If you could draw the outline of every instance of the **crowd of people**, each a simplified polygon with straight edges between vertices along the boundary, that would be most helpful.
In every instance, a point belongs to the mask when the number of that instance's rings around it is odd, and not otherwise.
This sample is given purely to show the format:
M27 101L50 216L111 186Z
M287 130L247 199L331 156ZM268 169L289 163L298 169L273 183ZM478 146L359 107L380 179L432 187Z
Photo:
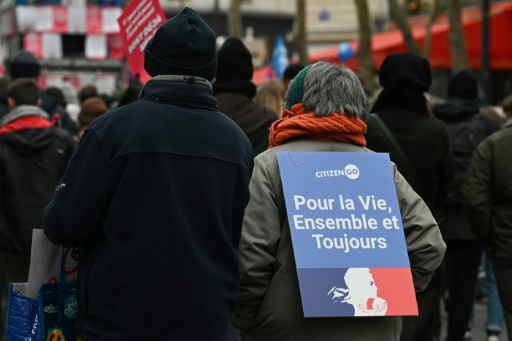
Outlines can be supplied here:
M446 100L429 95L432 78L429 60L410 52L389 54L379 69L380 88L375 95L366 94L357 75L348 68L328 62L289 65L282 79L273 78L258 86L253 81L252 55L240 39L231 36L217 49L215 34L195 10L187 8L161 25L146 46L144 68L152 78L144 85L136 77L116 96L101 95L92 84L77 90L69 84L41 89L36 82L42 70L36 58L24 49L11 60L7 75L0 79L0 340L6 335L8 283L28 281L32 230L42 228L54 244L82 247L79 275L77 333L85 340L370 340L435 341L441 336L441 310L444 305L448 316L446 341L468 339L472 327L473 309L483 270L487 278L488 316L486 330L489 341L498 341L506 324L507 335L512 335L512 294L507 287L512 275L512 166L508 159L512 134L512 94L497 105L487 103L471 70L457 70L450 80ZM419 312L419 316L358 318L304 318L279 165L277 151L389 152Z

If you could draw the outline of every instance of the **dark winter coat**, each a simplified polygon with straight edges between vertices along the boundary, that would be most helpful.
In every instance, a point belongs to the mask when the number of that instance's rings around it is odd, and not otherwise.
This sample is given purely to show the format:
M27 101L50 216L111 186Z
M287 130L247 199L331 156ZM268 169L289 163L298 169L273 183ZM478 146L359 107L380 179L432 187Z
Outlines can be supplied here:
M510 160L512 156L512 127L508 126L497 132L484 140L477 148L472 157L466 176L463 191L468 219L471 223L472 230L479 239L486 241L493 254L508 256L512 255L512 166Z
M64 130L54 126L48 121L48 115L35 106L20 106L2 118L0 132L0 249L18 253L30 253L32 236L32 230L42 228L41 222L45 206L50 202L55 188L64 172L68 161L74 149L74 145L69 135Z
M387 152L403 176L426 203L438 220L442 217L440 206L448 191L452 179L454 166L448 133L442 122L432 117L412 111L397 108L377 111L379 115L400 145L417 175L417 177L422 183L418 185L413 181L414 177L403 162L385 134L380 128L375 120L371 119L367 121L368 127L365 136L367 143L367 147L376 152Z
M487 128L478 116L479 110L474 101L458 99L452 99L445 103L434 107L433 112L436 117L443 121L449 133L451 142L455 165L455 176L447 198L443 206L443 212L444 220L440 225L441 231L445 239L460 240L476 240L475 235L471 232L470 223L465 215L461 192L462 186L469 161L473 152L476 147L488 134ZM473 141L461 151L459 145L461 131L465 131L467 129L475 130L470 137ZM461 204L454 204L454 201ZM453 199L459 197L461 199Z
M268 149L269 145L269 141L270 127L274 121L278 120L278 115L274 111L254 102L251 97L244 93L231 91L228 88L216 91L215 96L217 99L220 111L224 113L229 117L245 132L251 143L253 150L255 156Z
M253 167L253 155L249 140L235 123L219 111L209 82L201 78L177 76L156 76L145 84L140 100L100 116L86 130L52 201L45 210L44 231L53 242L68 245L85 245L79 272L78 294L79 314L77 324L78 333L88 340L225 340L230 315L239 288L238 248L244 211L249 199L248 187Z

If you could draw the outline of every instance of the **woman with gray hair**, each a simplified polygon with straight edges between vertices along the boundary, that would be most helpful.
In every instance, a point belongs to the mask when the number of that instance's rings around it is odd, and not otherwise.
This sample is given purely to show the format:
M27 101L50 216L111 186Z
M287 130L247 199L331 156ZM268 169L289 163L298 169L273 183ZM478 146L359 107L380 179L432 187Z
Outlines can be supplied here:
M272 125L270 133L270 149L257 156L250 186L251 197L245 213L239 250L241 273L241 285L231 322L234 327L241 331L241 340L400 340L401 318L390 316L375 318L304 318L287 214L277 156L277 151L340 152L372 152L365 147L366 115L366 100L363 89L356 75L348 68L325 62L319 62L302 70L292 81L285 97L283 117ZM440 263L444 255L445 248L435 220L425 204L393 166L394 178L400 206L415 288L420 291L426 287L434 270Z

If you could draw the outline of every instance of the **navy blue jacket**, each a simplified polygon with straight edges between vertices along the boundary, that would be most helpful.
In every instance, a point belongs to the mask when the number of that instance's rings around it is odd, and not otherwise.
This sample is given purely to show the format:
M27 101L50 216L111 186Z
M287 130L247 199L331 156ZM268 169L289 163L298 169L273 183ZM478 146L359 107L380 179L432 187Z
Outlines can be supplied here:
M143 89L141 99L99 117L88 128L82 138L51 203L46 207L43 224L45 232L52 242L67 245L84 245L79 274L79 317L77 323L78 333L88 340L225 340L229 319L239 288L238 248L244 211L249 199L249 183L253 167L253 154L251 144L241 129L230 119L219 111L209 83L201 78L177 76L159 76L150 80Z

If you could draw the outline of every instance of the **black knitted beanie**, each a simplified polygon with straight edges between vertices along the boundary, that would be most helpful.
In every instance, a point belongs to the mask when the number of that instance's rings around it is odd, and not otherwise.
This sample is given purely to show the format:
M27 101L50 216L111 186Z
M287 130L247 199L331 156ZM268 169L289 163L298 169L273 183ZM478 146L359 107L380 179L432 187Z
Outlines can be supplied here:
M227 38L218 52L218 64L216 76L216 80L231 79L235 79L252 80L253 74L253 65L251 53L240 39L236 37Z
M31 52L27 50L21 50L14 56L10 62L9 67L9 74L13 80L20 78L38 78L41 72L41 67L39 62Z
M468 70L463 69L452 76L449 82L448 92L449 98L457 98L471 100L477 98L478 94L478 86L477 81L474 75Z
M163 23L157 30L155 34L147 44L144 51L145 58L144 63L144 67L148 74L153 77L159 75L185 75L202 77L210 81L214 78L217 66L216 37L212 30L195 11L190 8L186 7L179 14Z

